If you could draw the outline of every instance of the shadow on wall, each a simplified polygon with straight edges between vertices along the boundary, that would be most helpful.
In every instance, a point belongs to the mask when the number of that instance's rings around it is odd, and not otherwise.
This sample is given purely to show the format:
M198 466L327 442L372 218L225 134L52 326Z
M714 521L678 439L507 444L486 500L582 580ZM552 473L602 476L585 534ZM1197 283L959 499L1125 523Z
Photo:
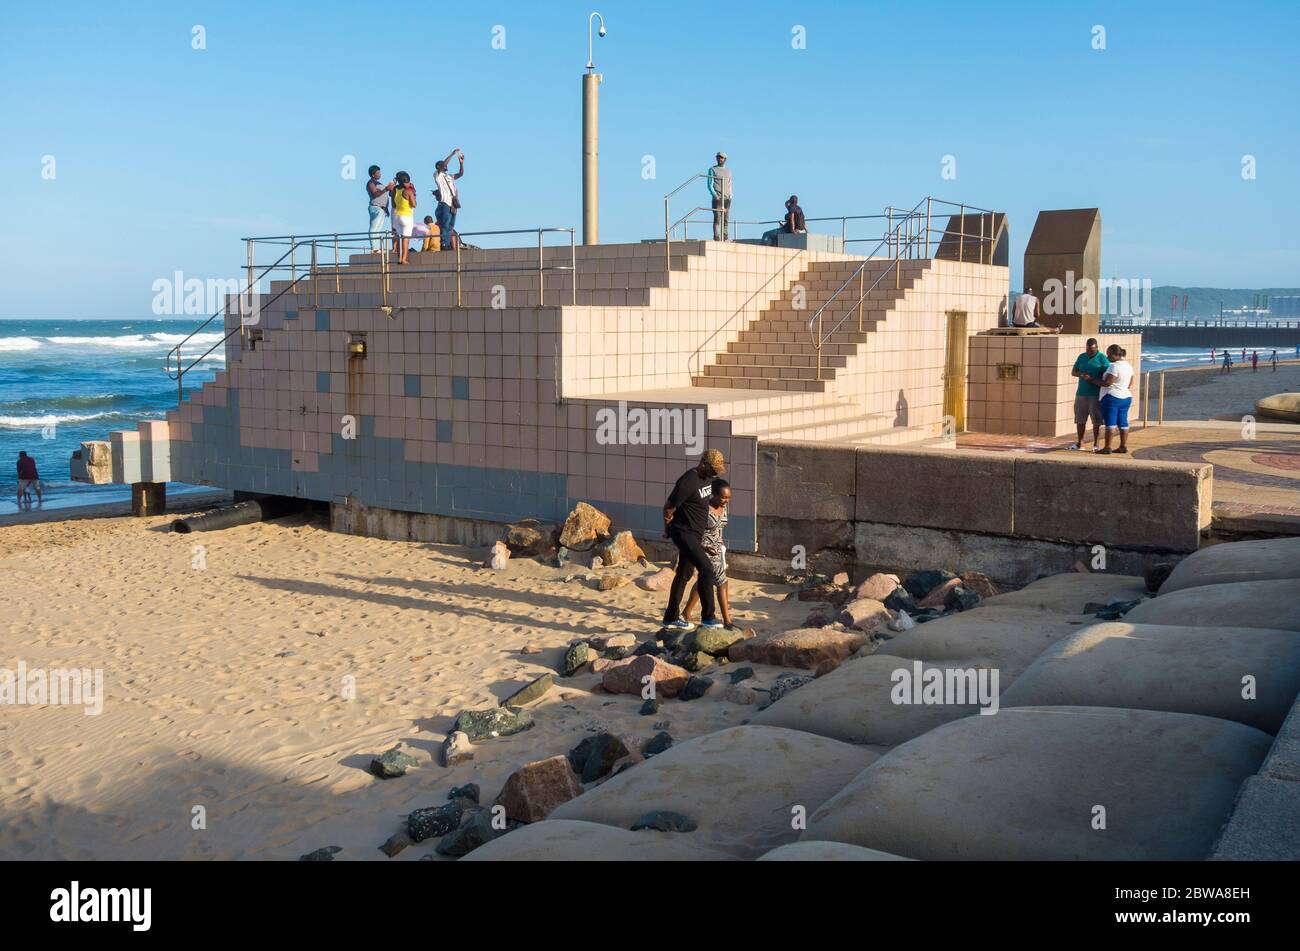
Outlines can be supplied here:
M904 390L900 389L898 395L895 408L896 414L893 424L896 427L904 427L908 425L908 403L905 396Z

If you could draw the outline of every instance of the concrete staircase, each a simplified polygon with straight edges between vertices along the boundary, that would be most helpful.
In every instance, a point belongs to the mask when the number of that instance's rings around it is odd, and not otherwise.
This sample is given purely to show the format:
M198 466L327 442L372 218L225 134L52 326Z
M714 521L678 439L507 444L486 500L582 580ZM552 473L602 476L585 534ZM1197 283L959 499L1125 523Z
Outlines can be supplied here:
M758 319L754 321L692 381L694 386L825 393L836 376L870 339L871 333L888 317L895 303L917 284L931 265L928 260L902 260L897 289L889 260L868 260L861 279L865 290L880 278L879 286L867 295L860 330L856 305L859 295L857 280L829 304L822 314L822 332L829 335L822 349L821 380L817 372L817 328L808 326L809 319L856 273L858 262L816 262L810 265ZM848 315L841 327L831 330Z

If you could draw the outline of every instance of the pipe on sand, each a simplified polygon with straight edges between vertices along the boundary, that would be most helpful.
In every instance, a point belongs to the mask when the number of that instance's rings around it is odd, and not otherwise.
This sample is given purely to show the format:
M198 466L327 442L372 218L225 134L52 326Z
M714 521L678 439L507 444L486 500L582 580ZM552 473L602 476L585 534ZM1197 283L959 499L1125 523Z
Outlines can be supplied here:
M281 496L266 496L261 498L238 502L228 506L198 515L175 519L172 524L172 531L185 534L197 531L213 531L277 518L302 511L305 505L304 500Z

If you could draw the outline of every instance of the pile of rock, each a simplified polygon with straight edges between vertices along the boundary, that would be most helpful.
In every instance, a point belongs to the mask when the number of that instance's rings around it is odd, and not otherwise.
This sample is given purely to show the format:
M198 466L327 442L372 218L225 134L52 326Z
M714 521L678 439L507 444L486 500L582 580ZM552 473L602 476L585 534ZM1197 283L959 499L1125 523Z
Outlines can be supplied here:
M554 567L564 567L573 561L576 554L590 555L588 566L594 568L613 568L650 563L630 531L613 529L611 517L586 502L579 502L560 525L542 522L534 518L528 518L506 525L502 538L490 547L484 562L485 567L496 570L507 570L510 558L534 557ZM598 582L601 590L609 590L631 580L623 576L609 576L598 578L587 577Z
M883 636L956 612L970 610L983 599L999 593L995 585L982 572L970 571L959 575L940 569L914 572L901 580L897 574L875 573L855 587L850 586L846 575L842 573L831 578L821 575L812 575L797 579L800 588L789 596L804 600L820 602L805 619L805 628L841 628Z

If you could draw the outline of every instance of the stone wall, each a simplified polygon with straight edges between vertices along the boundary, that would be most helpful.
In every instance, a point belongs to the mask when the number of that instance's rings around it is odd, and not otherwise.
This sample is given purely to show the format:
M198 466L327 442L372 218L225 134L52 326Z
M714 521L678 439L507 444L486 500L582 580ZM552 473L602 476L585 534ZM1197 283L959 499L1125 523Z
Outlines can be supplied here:
M980 570L1005 583L1023 584L1045 573L1070 569L1077 560L1091 566L1101 550L1107 572L1139 573L1149 562L1173 560L1197 549L1201 533L1211 525L1211 465L1034 456L995 452L840 446L762 440L758 448L757 525L759 556L750 570L766 567L774 574L790 563L792 547L802 545L814 562L828 567L855 568Z

